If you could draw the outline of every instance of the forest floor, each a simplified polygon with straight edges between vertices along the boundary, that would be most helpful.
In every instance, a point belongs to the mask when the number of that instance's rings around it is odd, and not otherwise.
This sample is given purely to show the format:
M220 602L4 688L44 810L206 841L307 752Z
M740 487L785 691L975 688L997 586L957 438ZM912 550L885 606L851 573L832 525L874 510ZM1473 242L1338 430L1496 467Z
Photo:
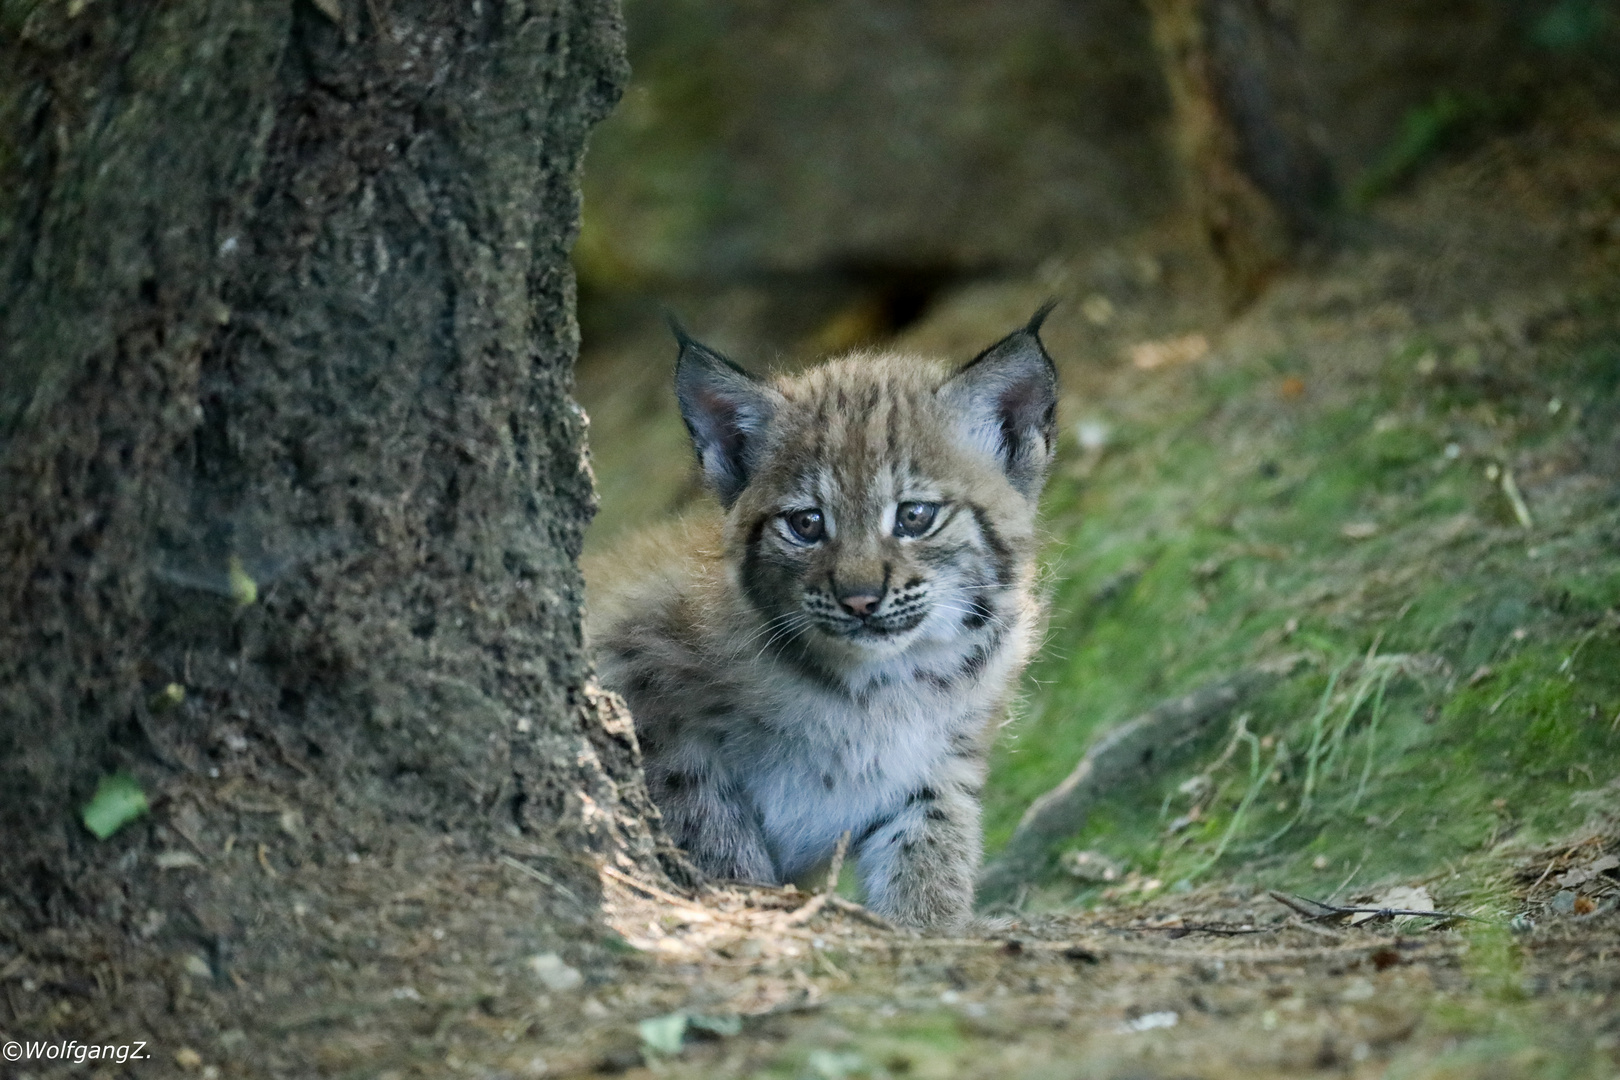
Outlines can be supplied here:
M942 940L881 928L844 893L724 889L679 896L626 866L602 868L603 926L579 874L520 846L494 853L392 830L391 822L344 820L269 773L172 791L154 813L158 874L229 874L283 914L256 932L320 966L295 969L259 955L233 960L199 914L191 948L134 947L111 961L71 934L0 959L0 988L17 1036L149 1041L142 1064L0 1062L4 1076L629 1076L839 1078L1620 1077L1620 281L1620 118L1577 102L1430 163L1411 185L1344 221L1338 243L1235 317L1224 316L1202 283L1208 269L1172 236L1052 261L1028 279L971 281L936 298L898 344L966 358L1054 293L1066 300L1045 337L1062 370L1064 440L1045 502L1052 625L994 763L985 809L993 857L1034 797L1061 781L1099 734L1165 699L1284 653L1304 657L1296 671L1105 799L1013 894L993 900L970 936ZM688 455L666 386L672 346L648 339L590 359L580 370L609 534L689 504ZM288 854L321 831L356 839L349 860L330 866ZM859 304L806 331L823 345L860 336ZM1433 915L1343 914L1272 893L1335 905L1424 910ZM179 941L154 910L131 943Z

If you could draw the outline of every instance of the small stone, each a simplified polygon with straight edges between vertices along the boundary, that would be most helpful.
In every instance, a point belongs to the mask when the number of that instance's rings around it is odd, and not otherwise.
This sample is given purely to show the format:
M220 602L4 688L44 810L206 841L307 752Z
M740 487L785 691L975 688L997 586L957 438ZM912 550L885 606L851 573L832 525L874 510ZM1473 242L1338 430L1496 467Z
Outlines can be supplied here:
M300 811L292 809L281 811L277 822L282 832L289 837L296 839L300 837L303 832L304 819Z
M1363 978L1357 978L1351 980L1339 996L1342 1001L1353 1003L1371 1000L1377 993L1376 987L1370 980Z
M553 992L564 992L578 988L583 982L583 975L579 970L569 965L555 953L549 952L534 955L529 961L529 965L544 985Z
M1069 851L1061 857L1062 868L1071 876L1085 882L1113 882L1123 876L1123 871L1119 864L1098 852L1092 851Z
M1128 1021L1123 1026L1123 1030L1130 1032L1143 1032L1151 1030L1171 1028L1177 1025L1179 1021L1179 1014L1169 1010L1149 1013Z
M182 1047L174 1053L174 1059L177 1065L186 1070L194 1070L199 1068L202 1063L201 1055L195 1050L189 1047Z

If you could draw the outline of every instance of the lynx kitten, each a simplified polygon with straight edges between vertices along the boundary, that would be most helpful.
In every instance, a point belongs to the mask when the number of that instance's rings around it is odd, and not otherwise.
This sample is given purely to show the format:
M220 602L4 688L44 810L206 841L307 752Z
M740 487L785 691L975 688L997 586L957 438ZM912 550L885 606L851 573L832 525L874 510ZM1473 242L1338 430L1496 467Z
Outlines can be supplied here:
M723 526L643 545L643 567L627 575L623 557L613 564L621 580L593 580L588 630L605 685L622 693L631 707L652 793L674 838L706 873L719 877L775 884L801 877L827 858L846 830L870 907L898 923L937 930L956 929L968 920L981 844L979 797L988 743L1032 648L1041 605L1033 587L1036 503L1054 447L1055 370L1038 336L1051 305L955 373L915 356L856 352L797 376L761 381L677 329L676 393L706 480L725 509Z

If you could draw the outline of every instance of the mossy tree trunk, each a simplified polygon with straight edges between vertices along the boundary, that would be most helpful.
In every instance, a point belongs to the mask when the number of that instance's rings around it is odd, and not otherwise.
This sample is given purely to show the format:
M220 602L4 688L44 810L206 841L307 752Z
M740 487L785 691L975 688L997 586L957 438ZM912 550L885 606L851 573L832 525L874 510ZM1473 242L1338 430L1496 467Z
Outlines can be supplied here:
M614 0L278 0L99 1L0 6L0 608L0 919L13 931L82 913L118 923L141 901L113 860L143 842L142 823L99 845L76 820L100 775L131 770L156 806L185 784L293 784L313 810L487 838L502 829L547 848L650 851L646 803L625 718L592 691L578 631L583 588L574 562L594 503L581 414L569 398L577 340L568 252L578 225L578 170L588 129L613 105L626 74Z
M1200 227L1223 271L1228 299L1236 308L1253 299L1276 272L1293 260L1302 245L1321 233L1324 213L1334 197L1334 184L1328 160L1311 126L1305 79L1298 47L1290 28L1269 0L1147 0L1156 43L1174 104L1176 138L1190 198Z

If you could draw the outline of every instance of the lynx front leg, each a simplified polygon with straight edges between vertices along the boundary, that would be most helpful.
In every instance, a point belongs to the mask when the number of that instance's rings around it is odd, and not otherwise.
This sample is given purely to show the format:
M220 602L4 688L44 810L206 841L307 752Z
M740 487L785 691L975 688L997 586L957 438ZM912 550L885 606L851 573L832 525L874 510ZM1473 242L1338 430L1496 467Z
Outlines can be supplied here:
M858 864L869 908L899 924L939 932L959 931L971 917L974 879L982 850L979 803L962 787L954 786L925 787L911 794L897 814L868 826L869 832L861 844Z
M767 849L757 810L741 786L719 774L675 770L660 772L648 771L649 788L664 817L666 828L679 847L683 848L701 870L715 878L765 884L780 884L780 876Z

